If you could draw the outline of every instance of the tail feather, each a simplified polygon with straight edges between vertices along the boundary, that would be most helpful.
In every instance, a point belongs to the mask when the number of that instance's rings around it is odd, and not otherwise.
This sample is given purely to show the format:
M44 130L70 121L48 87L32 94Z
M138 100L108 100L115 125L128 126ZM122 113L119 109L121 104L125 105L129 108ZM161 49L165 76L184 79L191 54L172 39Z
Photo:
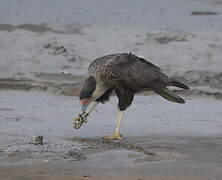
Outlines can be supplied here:
M171 85L174 86L184 89L188 89L190 88L186 85L176 80L172 79L171 80Z
M185 102L182 98L178 96L171 91L166 88L162 88L164 89L161 89L157 91L154 91L164 98L170 101L182 104L186 103Z

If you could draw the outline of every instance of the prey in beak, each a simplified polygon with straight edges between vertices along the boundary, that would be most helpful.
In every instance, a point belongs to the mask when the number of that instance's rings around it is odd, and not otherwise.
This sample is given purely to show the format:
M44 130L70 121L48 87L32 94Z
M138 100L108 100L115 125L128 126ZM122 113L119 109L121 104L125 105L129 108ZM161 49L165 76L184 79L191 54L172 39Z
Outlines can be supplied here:
M75 118L73 124L73 125L75 129L79 129L82 125L83 123L87 123L87 118L89 114L89 113L86 112L88 106L92 101L92 99L90 98L85 98L81 100L80 101L80 102L82 113L79 113L78 117Z
M79 113L78 117L75 118L73 123L73 127L76 129L79 129L82 125L83 123L87 123L87 117L89 114L85 112L84 113L80 114L82 113Z
M99 101L96 100L103 95L106 92L107 88L101 87L99 83L98 84L96 80L94 77L90 76L86 79L86 80L82 89L79 96L81 109L81 111L83 112L79 113L78 117L75 118L73 124L74 128L79 129L82 125L82 124L87 122L87 118L89 115L97 105ZM90 104L90 107L87 111L87 109Z
M74 128L79 129L82 125L82 124L87 122L87 118L90 113L90 111L88 112L86 112L88 106L93 100L92 95L96 88L96 79L94 77L90 76L86 79L86 80L82 89L79 96L81 109L82 113L79 113L78 117L74 118L74 120L73 124Z

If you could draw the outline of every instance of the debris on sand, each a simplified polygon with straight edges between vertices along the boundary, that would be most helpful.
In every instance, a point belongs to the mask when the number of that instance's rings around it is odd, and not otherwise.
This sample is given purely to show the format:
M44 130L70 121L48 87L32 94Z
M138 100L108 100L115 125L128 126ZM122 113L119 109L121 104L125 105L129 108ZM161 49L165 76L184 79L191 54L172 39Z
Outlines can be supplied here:
M164 36L160 37L157 37L156 40L161 44L167 44L172 41L185 41L187 40L183 37L175 36L170 37Z
M21 116L15 116L11 117L6 117L6 120L9 121L19 121L23 119L23 117Z
M208 11L194 11L193 10L192 15L200 16L205 15L219 15L219 13L218 12Z
M189 34L177 33L168 33L160 32L162 33L158 33L152 34L148 33L146 37L147 42L156 43L160 44L161 45L169 44L171 42L175 41L180 42L187 41L187 39L186 39L188 35Z
M37 33L51 32L58 33L62 33L58 31L46 26L46 24L20 24L16 25L8 24L0 24L0 31L9 31L7 32L15 31L17 29L29 31Z
M68 51L67 50L64 46L56 42L52 43L49 43L43 46L44 49L48 49L51 53L55 55L64 54L65 53L66 55Z
M83 138L75 137L71 139L66 139L79 143L85 143L89 145L90 145L91 148L98 149L109 149L107 150L114 149L124 149L132 151L140 152L144 154L144 155L148 155L152 156L157 155L154 152L148 151L144 148L140 146L135 145L127 142L119 141L114 141L101 139L87 138Z
M72 159L74 160L78 160L79 161L86 160L86 156L81 152L75 151L67 151L69 152L65 153L66 156L74 158Z
M37 145L43 145L43 136L41 135L38 135L34 136L31 142L32 144Z

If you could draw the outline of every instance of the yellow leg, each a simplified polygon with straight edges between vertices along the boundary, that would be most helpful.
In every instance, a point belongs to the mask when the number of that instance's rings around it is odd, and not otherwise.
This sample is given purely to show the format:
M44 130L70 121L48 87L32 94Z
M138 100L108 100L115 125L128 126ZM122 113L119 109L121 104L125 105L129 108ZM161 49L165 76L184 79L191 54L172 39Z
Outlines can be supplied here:
M118 115L116 127L114 134L110 136L106 136L102 138L109 140L116 139L120 140L121 138L122 140L122 136L119 131L122 118L123 118L124 111L118 111Z

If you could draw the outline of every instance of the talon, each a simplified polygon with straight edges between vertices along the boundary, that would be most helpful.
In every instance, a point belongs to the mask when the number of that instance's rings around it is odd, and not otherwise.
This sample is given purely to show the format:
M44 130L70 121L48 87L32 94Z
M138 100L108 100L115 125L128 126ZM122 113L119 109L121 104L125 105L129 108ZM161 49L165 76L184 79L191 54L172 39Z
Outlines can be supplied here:
M90 114L85 112L81 115L84 119L84 122L87 123L87 118L89 115Z
M83 123L87 123L87 117L89 114L85 112L83 114L79 114L79 116L75 118L74 119L73 126L75 129L79 129L82 125Z

